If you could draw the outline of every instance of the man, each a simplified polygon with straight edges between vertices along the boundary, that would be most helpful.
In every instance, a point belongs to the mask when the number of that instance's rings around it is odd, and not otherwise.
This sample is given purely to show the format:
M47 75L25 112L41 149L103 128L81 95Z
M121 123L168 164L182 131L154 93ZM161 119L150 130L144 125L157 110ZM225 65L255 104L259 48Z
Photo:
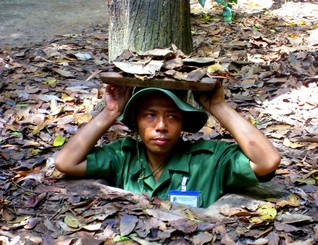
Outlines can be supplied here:
M280 155L270 142L260 131L241 116L224 101L224 90L221 84L217 84L213 92L200 92L194 93L196 101L207 111L213 115L231 134L235 138L237 145L224 142L204 141L195 142L183 141L180 137L182 131L187 131L193 133L199 131L207 121L207 116L205 112L197 109L185 102L170 91L157 88L144 88L131 95L132 88L111 85L107 85L105 96L105 108L76 134L63 148L58 154L55 160L55 165L57 169L69 175L103 178L114 186L137 193L145 192L153 196L193 206L208 207L227 191L238 188L257 185L259 180L271 176L280 163ZM115 122L120 115L120 120L140 136L141 141L135 140L131 138L121 139L102 147L94 147L101 137Z

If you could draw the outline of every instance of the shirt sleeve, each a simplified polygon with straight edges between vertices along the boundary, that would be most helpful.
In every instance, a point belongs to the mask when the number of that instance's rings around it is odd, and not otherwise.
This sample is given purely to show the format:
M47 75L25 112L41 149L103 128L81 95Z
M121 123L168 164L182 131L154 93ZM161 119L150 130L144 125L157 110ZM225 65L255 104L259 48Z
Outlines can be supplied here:
M229 144L223 141L223 145L219 145L223 148L223 152L220 158L220 163L222 163L224 170L224 183L225 189L230 189L230 190L247 187L254 186L259 183L258 179L252 169L250 165L250 161L247 157L242 151L238 145L234 144Z
M94 147L90 154L87 155L86 160L87 160L86 177L93 178L101 178L105 179L111 183L115 183L116 172L116 168L118 168L121 162L119 159L117 152L120 147L120 142L114 142L114 143L101 146L102 147Z

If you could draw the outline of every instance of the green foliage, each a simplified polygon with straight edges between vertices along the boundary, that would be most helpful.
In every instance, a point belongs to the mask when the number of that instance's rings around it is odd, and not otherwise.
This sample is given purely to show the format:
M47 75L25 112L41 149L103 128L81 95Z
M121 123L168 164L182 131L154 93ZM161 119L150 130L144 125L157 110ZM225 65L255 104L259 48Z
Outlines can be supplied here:
M232 12L232 7L231 3L236 3L239 1L237 0L214 0L218 3L224 6L223 11L223 15L224 21L229 22L233 21L232 20L233 15ZM206 1L207 0L198 0L201 5L204 6Z
M198 0L201 5L204 6L205 4L205 0Z
M125 236L118 235L112 239L116 242L123 242L128 241L131 239Z
M61 136L57 136L54 140L53 145L56 147L61 146L65 143L66 139L65 137Z
M20 137L20 132L18 131L13 131L12 134L13 135L18 137L19 135Z

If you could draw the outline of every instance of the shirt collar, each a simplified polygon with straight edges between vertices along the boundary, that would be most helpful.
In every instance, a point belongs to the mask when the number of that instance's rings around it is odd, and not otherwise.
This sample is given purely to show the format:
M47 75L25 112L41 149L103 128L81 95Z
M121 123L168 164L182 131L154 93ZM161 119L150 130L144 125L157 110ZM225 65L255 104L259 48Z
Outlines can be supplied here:
M134 151L135 159L132 163L132 165L129 174L134 178L141 178L145 177L144 181L148 182L152 179L148 177L151 172L150 166L148 164L146 153L146 149L144 144L142 142L134 140L135 139L129 138L131 139L124 142L123 143L123 149L129 150L130 151Z
M170 162L169 160L169 169L173 171L182 171L188 173L190 172L189 168L190 168L189 164L191 161L192 155L202 152L210 152L210 154L213 154L212 146L211 145L211 141L198 141L194 143L180 139L176 146L176 151L175 149L176 154L173 154L173 155Z
M180 138L175 147L174 153L168 160L168 162L165 168L166 168L172 171L178 171L182 172L189 173L189 165L190 159L192 155L197 153L207 151L213 153L211 145L210 146L211 141L199 141L194 143L188 142L190 141L185 141ZM146 152L144 144L138 141L138 151L137 148L137 143L134 139L130 138L126 138L123 142L122 148L125 149L136 152L136 155L139 150L140 157L136 156L136 161L134 165L131 170L130 174L135 175L141 172L142 168L147 168Z

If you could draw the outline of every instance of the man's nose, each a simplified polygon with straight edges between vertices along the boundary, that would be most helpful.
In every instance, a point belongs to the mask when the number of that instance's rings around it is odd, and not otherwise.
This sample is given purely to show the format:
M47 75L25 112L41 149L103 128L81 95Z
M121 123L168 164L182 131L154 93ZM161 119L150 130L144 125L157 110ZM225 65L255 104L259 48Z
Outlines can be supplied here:
M160 117L157 122L156 126L156 130L165 130L167 127L166 123L163 117Z

